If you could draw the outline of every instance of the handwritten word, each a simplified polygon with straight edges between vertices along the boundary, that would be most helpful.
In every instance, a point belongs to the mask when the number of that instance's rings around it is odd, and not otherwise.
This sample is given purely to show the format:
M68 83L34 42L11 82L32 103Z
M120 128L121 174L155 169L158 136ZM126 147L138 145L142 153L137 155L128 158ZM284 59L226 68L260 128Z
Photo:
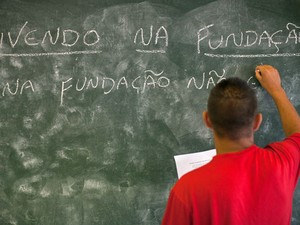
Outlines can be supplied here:
M32 92L36 92L35 91L33 84L30 80L25 81L20 84L20 80L18 79L17 78L16 82L12 83L6 82L2 90L2 96L9 96L22 95L24 91L24 90L28 89L32 91Z
M145 92L147 88L167 88L170 84L170 79L162 75L164 71L160 72L161 73L156 73L151 70L147 70L144 72L144 76L139 76L131 80L125 77L124 76L118 79L114 79L110 77L103 77L97 76L93 78L89 79L85 77L81 79L74 80L72 77L64 81L63 80L61 84L60 101L60 105L63 105L65 95L68 91L73 90L77 92L81 92L85 90L99 88L103 90L103 94L107 95L114 90L118 90L122 88L128 89L129 88L135 89L138 94L141 94Z
M211 85L214 86L222 80L226 79L225 76L225 70L223 69L221 74L214 70L209 71L208 73L204 72L203 72L201 77L197 79L194 77L190 78L188 82L187 87L188 89L192 86L199 90L204 88L208 89Z
M197 35L197 50L199 54L202 52L201 48L205 45L212 50L216 50L220 48L225 48L232 45L237 47L248 48L264 45L269 47L267 48L276 47L276 53L278 53L280 49L279 48L281 45L291 43L296 44L300 44L300 27L292 23L287 23L285 30L281 29L274 32L266 31L259 33L253 30L248 30L244 32L237 33L231 33L227 36L221 35L217 36L212 30L214 26L214 24L207 25L198 30ZM213 57L213 53L207 56Z
M50 44L55 45L60 43L63 46L68 47L72 47L78 43L80 38L82 38L82 43L86 46L94 46L100 41L100 37L96 30L89 30L83 34L80 34L78 31L69 29L63 29L62 31L59 26L56 30L56 34L52 34L50 30L44 32L42 36L38 37L36 35L40 32L36 29L26 29L24 28L28 28L28 20L23 25L18 31L16 35L12 35L12 33L8 31L7 35L10 45L13 49L18 43L21 38L27 46L34 46L46 44ZM6 33L0 32L0 49L3 45L3 40ZM30 30L26 32L25 30Z
M152 44L153 32L153 25L151 25L150 28L148 41L146 43L145 41L144 32L143 28L140 28L136 33L134 39L134 43L137 44L142 44L142 46L149 46L151 42ZM155 47L158 47L158 43L159 39L162 39L164 41L163 44L166 48L168 45L168 33L165 27L163 26L162 26L156 31L155 35L154 44ZM163 49L136 49L137 52L148 53L164 53L167 52ZM138 36L140 40L140 42L138 42L138 41Z

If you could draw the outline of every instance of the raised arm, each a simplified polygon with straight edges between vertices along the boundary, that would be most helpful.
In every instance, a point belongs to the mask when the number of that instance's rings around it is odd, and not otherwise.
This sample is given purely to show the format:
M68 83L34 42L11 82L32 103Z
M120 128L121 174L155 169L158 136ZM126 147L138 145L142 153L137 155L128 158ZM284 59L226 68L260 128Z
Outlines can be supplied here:
M290 136L292 134L300 131L300 118L295 108L289 100L284 90L281 85L280 75L276 68L269 65L261 65L256 67L256 77L262 86L270 95L273 99L278 109L282 125L286 136Z

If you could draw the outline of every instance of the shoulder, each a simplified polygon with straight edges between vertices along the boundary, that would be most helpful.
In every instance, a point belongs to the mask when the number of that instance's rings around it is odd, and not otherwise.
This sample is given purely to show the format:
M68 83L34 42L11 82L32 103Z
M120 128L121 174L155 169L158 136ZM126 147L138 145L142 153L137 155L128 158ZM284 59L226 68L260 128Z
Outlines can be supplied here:
M282 141L272 143L265 147L265 149L270 150L275 153L283 159L287 159L287 160L295 162L297 164L299 164L300 162L300 133L294 133L294 134L288 137L287 137Z
M295 144L298 145L299 149L300 147L300 133L295 133L285 139L285 141L291 141Z
M285 149L290 151L291 150L295 150L300 152L300 133L295 133L287 137L282 141L276 142L269 144L266 148L270 147L273 148L278 148L283 150Z

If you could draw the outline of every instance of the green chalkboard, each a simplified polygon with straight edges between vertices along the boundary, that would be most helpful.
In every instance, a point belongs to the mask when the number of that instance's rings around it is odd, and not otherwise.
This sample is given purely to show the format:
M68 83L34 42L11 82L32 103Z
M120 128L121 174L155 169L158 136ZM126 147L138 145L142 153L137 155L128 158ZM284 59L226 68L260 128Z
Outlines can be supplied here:
M207 130L201 120L201 112L206 109L206 103L209 91L219 80L233 76L238 76L246 80L256 90L264 120L261 130L256 133L256 144L263 146L270 142L282 139L283 135L276 109L271 99L254 79L254 68L258 63L271 64L278 68L282 76L283 85L289 97L300 112L300 2L295 0L221 0L217 1L199 0L153 0L147 1L125 0L2 0L0 4L0 171L0 225L157 225L161 222L169 192L177 177L173 155L201 151L213 148L212 134ZM300 190L298 186L294 199L292 225L300 224Z

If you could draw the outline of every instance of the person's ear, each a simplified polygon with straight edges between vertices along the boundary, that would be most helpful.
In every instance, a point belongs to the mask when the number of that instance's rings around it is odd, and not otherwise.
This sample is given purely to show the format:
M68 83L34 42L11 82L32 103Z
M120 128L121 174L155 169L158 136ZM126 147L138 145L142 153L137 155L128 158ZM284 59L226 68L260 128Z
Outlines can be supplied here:
M202 117L204 122L207 127L212 129L212 123L211 122L207 111L205 111L202 113Z
M258 113L255 117L253 126L253 130L256 131L259 129L262 122L262 118L263 118L261 113Z

